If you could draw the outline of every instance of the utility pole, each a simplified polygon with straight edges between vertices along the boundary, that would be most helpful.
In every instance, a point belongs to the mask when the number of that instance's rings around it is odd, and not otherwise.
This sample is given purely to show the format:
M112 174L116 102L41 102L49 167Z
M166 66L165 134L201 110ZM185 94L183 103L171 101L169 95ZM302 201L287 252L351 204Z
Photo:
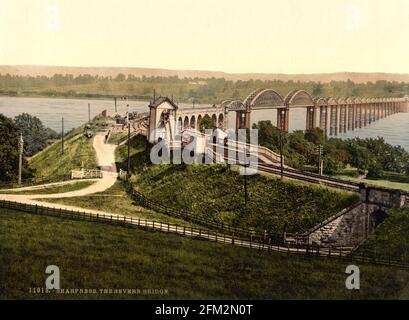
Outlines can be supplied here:
M246 153L244 167L245 170L244 175L244 199L245 209L247 206L248 198L247 181L247 169L250 165L248 158L250 155Z
M62 117L62 125L61 140L61 155L65 154L64 153L64 117Z
M19 142L19 163L18 180L18 184L21 185L22 181L22 174L23 156L23 152L24 142L22 133L20 133Z
M319 175L323 176L323 161L322 159L323 147L322 145L318 145L316 148L316 150L318 154L319 158L318 159L318 171Z
M91 120L90 116L91 118L90 113L90 103L88 103L88 120L89 124L91 121L90 118Z
M117 114L117 97L114 97L115 110L115 114Z
M284 167L283 154L283 140L282 131L280 128L280 167L281 179L283 179L284 168L282 167Z
M128 155L127 160L127 178L129 178L130 172L130 124L128 121L128 140L127 145L128 149L127 151Z

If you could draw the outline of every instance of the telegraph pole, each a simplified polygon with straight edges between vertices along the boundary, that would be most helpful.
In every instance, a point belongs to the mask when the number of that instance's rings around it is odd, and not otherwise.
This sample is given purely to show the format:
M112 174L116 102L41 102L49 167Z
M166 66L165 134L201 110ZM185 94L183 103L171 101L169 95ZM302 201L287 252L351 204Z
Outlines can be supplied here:
M282 130L280 130L280 169L281 179L283 179L284 168L282 167L284 167L283 154L283 141Z
M24 142L22 133L20 133L19 142L19 163L18 180L18 184L21 185L22 181L22 174L23 156L23 152Z
M62 125L61 140L62 141L61 146L61 153L63 156L64 152L64 117L62 117Z
M88 103L88 122L90 123L91 122L90 109L90 103Z
M128 120L128 141L127 145L128 147L127 154L128 152L127 165L127 178L129 178L130 172L130 124Z
M322 145L318 145L316 148L319 158L318 159L318 171L319 175L323 176L323 163L322 159L323 147Z
M117 114L117 97L114 97L115 110L115 114Z

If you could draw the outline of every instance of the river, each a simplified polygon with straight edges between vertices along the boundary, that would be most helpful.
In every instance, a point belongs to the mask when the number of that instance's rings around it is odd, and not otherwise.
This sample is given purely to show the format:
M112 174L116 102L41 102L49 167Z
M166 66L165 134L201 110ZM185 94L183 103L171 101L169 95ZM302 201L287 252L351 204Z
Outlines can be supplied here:
M64 126L66 131L79 126L88 120L88 103L90 103L91 109L91 118L105 110L112 113L114 112L114 100L72 99L42 98L30 98L0 97L0 112L9 117L13 117L24 112L34 115L41 119L45 125L53 129L58 132L61 132L61 118L64 117ZM388 142L394 145L399 145L409 151L409 113L399 113L371 124L364 128L355 130L339 136L341 138L361 137L361 138L382 136ZM290 131L305 129L305 109L291 109L290 114ZM252 123L262 120L271 120L275 125L276 121L276 110L259 110L252 112L251 117ZM144 112L148 111L148 102L144 101L129 101L129 110L132 111ZM126 111L126 102L118 100L117 104L118 112L124 114ZM229 114L229 125L235 125L235 112ZM191 107L191 104L180 104L180 108Z

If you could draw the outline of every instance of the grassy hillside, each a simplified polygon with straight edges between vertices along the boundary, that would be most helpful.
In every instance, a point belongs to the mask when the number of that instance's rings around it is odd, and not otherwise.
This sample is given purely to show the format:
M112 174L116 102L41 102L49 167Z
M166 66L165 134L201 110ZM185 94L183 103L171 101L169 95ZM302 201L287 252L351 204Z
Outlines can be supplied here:
M350 262L323 259L310 259L299 256L263 252L184 238L173 235L87 222L62 220L56 218L31 215L1 209L0 214L0 274L0 298L34 298L38 299L57 298L88 298L169 299L316 299L320 298L341 299L390 299L399 297L409 280L409 272L396 269L359 264L361 271L361 290L352 292L345 289L345 268ZM139 295L34 295L29 293L29 287L45 287L45 270L48 265L57 265L61 270L61 288L94 289L106 288L119 289L138 289L142 291ZM157 289L166 290L164 295L143 295L143 289Z
M65 175L70 174L72 169L84 168L95 169L97 166L96 155L92 145L94 141L83 136L83 127L80 127L66 136L64 143L64 154L61 154L61 141L56 142L41 152L29 159L29 165L36 170L35 176L39 178L44 177L49 177L55 175Z
M14 191L6 190L8 191L1 191L0 189L0 194L4 193L7 194L14 194L21 195L25 194L29 195L48 194L58 193L62 193L79 190L88 187L93 184L95 183L95 181L83 180L84 181L79 181L74 183L59 185L55 185L55 184L43 187L35 188L27 190L18 190L18 189Z
M146 161L145 148L143 139L137 138L132 140L132 170L135 175L132 180L136 188L149 198L168 206L189 211L195 215L204 215L214 221L247 228L253 228L262 232L266 231L272 234L303 232L314 226L335 213L357 201L357 195L299 183L286 180L282 181L277 178L255 175L248 177L248 186L249 202L245 209L244 204L244 194L243 177L226 165L149 165ZM121 146L117 151L117 158L119 162L126 160L127 146ZM124 167L126 162L119 165Z
M118 181L110 188L103 192L80 197L53 199L39 199L45 202L63 204L89 209L93 209L123 215L131 216L138 218L179 225L188 226L194 226L189 222L175 218L138 206L131 197L125 190L123 183Z
M390 257L399 258L405 261L409 261L409 207L399 209L392 209L389 211L390 215L368 238L357 250L358 252L371 251L375 252L378 257L386 259Z

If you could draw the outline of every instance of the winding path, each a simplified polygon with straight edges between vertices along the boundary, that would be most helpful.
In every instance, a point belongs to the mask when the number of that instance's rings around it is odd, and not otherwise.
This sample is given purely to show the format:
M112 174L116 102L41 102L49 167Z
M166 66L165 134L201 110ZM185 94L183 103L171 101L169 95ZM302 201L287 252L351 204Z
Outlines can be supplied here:
M15 201L20 203L33 204L49 205L49 203L41 202L35 200L37 199L66 198L78 197L105 191L114 185L117 179L117 174L115 162L115 155L116 145L108 144L105 143L105 133L99 133L94 137L93 146L95 150L98 164L101 168L103 175L102 179L98 179L97 182L83 189L62 193L50 194L32 195L0 194L0 200ZM84 210L81 208L55 204L53 207L64 209L73 209ZM33 190L29 188L21 188L19 189L13 189L13 191ZM44 184L42 187L46 186L61 185L61 183ZM71 180L66 183L73 183Z

